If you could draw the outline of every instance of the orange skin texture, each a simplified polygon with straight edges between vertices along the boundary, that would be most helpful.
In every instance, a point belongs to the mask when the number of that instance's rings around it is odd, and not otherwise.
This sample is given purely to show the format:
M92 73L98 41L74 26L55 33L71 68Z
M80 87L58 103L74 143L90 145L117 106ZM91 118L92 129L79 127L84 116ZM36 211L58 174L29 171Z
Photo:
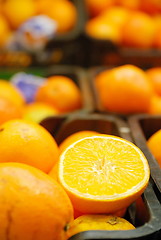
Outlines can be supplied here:
M146 13L140 12L139 11L137 12L132 13L128 20L124 26L122 30L123 45L131 47L141 48L146 49L152 47L154 39L154 36L156 32L156 27L154 19Z
M138 68L132 65L122 65L124 66L114 68L111 70L106 70L97 75L95 79L95 85L97 92L98 90L98 95L102 104L108 111L128 114L132 113L147 112L149 108L150 102L151 97L153 93L153 88L145 72Z
M157 94L161 96L161 67L153 67L155 68L151 68L146 71L147 74L153 86L156 93Z
M57 161L59 156L59 150L54 138L50 135L48 131L38 124L23 120L11 120L1 125L0 130L0 139L1 143L0 148L0 155L1 157L0 162L16 162L23 163L34 166L34 167L39 169L47 173L48 173Z
M82 99L80 90L73 80L67 77L63 76L55 76L48 78L48 79L38 90L35 99L38 102L43 102L52 106L59 110L57 111L64 112L68 112L76 110L81 108L82 106Z
M0 124L2 124L7 121L12 119L21 118L22 118L22 108L16 105L15 103L4 97L1 97L0 95Z
M161 139L161 130L159 130L156 132L148 139L147 144L150 150L158 162L161 168L161 153L160 149Z
M0 192L0 239L7 239L14 240L16 235L16 240L32 240L34 235L34 240L67 240L67 233L64 228L73 221L73 209L70 201L67 195L60 185L46 174L35 168L24 164L16 163L0 163L0 179L1 183Z

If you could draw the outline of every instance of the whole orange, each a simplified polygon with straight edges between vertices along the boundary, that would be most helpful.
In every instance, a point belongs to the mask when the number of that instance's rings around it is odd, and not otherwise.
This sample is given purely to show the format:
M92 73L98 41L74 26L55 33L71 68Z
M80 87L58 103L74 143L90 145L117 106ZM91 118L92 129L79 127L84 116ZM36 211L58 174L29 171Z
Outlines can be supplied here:
M53 2L49 1L49 6L47 8L43 8L42 10L42 14L45 14L57 22L58 26L58 32L63 33L70 31L76 25L77 21L77 10L75 6L72 1L67 1L54 0ZM46 0L45 3L46 5Z
M7 98L6 98L2 96L0 96L0 124L1 124L9 120L18 118L22 118L22 108L19 106L18 106L13 102Z
M146 71L146 72L154 88L155 92L161 96L161 67L154 67L149 69Z
M8 1L4 1L2 6L2 10L5 16L9 22L11 26L13 29L17 29L21 24L36 14L36 10L34 1L30 0L24 0L26 1L18 0L10 0Z
M0 126L0 143L1 141L0 150L0 162L16 162L28 164L40 169L45 172L48 173L54 165L58 159L59 155L59 151L56 143L53 137L49 133L48 131L38 124L18 119L20 120L11 120L6 122Z
M87 21L85 28L86 34L93 38L105 40L109 40L117 44L118 43L120 43L121 39L121 34L117 25L110 20L108 19L105 20L105 18L101 16L100 17L96 17Z
M80 90L73 80L72 79L65 76L64 76L56 75L58 76L53 76L48 78L46 82L40 87L39 88L36 94L35 100L38 102L43 102L51 105L55 108L59 110L61 112L67 112L76 110L81 108L82 104L82 99Z
M123 66L116 67L110 70L106 70L101 72L97 75L95 79L96 83L96 89L98 93L98 96L103 107L109 111L114 112L126 114L143 112L147 112L149 108L150 103L150 99L153 93L153 89L149 80L145 72L139 68L133 65L121 65Z
M127 22L125 23L122 31L123 43L125 46L141 48L148 48L152 47L153 43L153 41L156 30L155 22L153 18L147 14L142 12L136 11L132 13L131 14Z
M39 170L26 164L14 163L0 163L0 180L1 184L0 191L0 211L1 215L0 222L0 239L20 240L34 240L44 240L67 240L67 230L73 218L73 209L70 201L67 195L60 185L46 174Z

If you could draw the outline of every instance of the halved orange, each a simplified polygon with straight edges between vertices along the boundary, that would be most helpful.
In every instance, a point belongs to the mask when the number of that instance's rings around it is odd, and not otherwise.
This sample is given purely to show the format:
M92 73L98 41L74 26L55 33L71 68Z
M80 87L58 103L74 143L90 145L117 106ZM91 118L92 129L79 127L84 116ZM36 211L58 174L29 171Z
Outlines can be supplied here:
M115 212L128 206L138 198L143 192L148 184L150 172L147 160L141 150L131 142L116 136L108 135L102 134L104 135L87 137L77 141L72 144L61 154L58 169L58 178L60 183L64 188L68 194L72 202L75 209L83 213L108 213Z

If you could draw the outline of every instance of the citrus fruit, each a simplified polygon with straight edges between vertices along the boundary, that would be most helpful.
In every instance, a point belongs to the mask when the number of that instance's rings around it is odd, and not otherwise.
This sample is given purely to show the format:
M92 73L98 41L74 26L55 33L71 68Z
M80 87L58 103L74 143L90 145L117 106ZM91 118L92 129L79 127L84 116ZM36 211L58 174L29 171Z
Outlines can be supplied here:
M25 101L22 95L18 89L9 82L5 80L0 79L0 96L3 97L7 98L11 101L15 103L17 105L22 107L24 105Z
M154 94L151 99L149 108L147 113L152 114L161 114L161 96L160 96L156 94Z
M65 76L61 76L57 75L59 76L54 76L50 77L45 81L43 85L39 87L36 94L35 99L38 102L43 102L52 106L57 109L61 112L68 112L76 110L81 108L82 104L82 99L80 90L73 80L72 79Z
M158 15L154 17L155 22L156 26L156 30L157 29L155 34L154 37L154 42L153 43L154 47L160 49L161 47L161 14L158 14Z
M161 96L161 67L154 67L149 69L146 71L146 72L154 88L155 92Z
M42 8L42 13L46 14L49 17L57 22L58 26L58 32L61 33L65 33L73 29L77 22L77 10L73 2L65 0L63 1L57 0L53 0L55 1L48 1L50 5L45 5L48 7ZM46 0L45 3L46 4Z
M58 171L58 180L68 194L73 204L73 208L83 213L111 213L127 207L133 202L142 194L148 183L149 179L149 166L146 158L139 148L132 143L119 137L102 134L104 135L87 137L77 141L70 145L60 156Z
M129 16L128 20L124 25L122 31L123 45L131 47L144 48L144 49L152 47L153 43L154 37L156 30L155 22L152 17L147 14L140 11L141 12L134 11L136 12L131 13L130 18Z
M127 9L123 7L119 6L114 6L109 8L108 8L101 13L100 17L104 19L104 21L109 21L109 20L115 24L118 28L122 29L122 28L124 24L128 19L129 16L131 12Z
M91 16L93 17L99 15L101 12L110 7L113 5L113 0L85 0L86 6L90 15Z
M56 143L54 139L47 130L38 124L23 120L17 119L19 120L11 120L6 122L0 126L0 143L1 141L0 150L0 155L1 157L0 162L18 162L28 164L40 169L45 172L48 173L54 165L58 159L59 155L59 151Z
M3 47L5 44L7 40L10 35L10 29L7 21L1 14L0 17L0 47Z
M60 145L59 146L60 152L64 151L69 145L78 140L85 137L92 136L100 134L99 133L95 131L83 130L85 131L79 131L75 133L72 134L62 141Z
M117 5L121 6L126 9L135 10L139 10L141 1L139 0L129 0L131 1L127 0L115 0Z
M82 215L74 220L72 223L68 233L70 237L80 232L92 230L128 230L135 229L135 227L129 222L123 218L111 215Z
M54 166L50 171L48 174L50 175L48 176L51 176L54 180L58 181L58 165L59 161L57 161Z
M55 108L48 105L44 103L40 103L34 102L35 103L28 104L24 107L23 114L23 119L30 120L37 123L40 123L44 118L55 115L59 113Z
M14 163L0 163L0 180L1 184L0 191L0 210L1 214L0 223L1 226L0 231L0 239L20 240L32 240L34 236L34 240L67 240L67 232L68 226L73 219L73 211L71 203L67 195L60 185L46 174L39 170L26 164Z
M91 37L98 39L107 40L112 41L112 42L117 44L120 43L121 39L120 31L119 30L117 26L112 21L108 20L105 21L103 17L97 17L92 19L91 19L87 21L85 28L86 34L90 36Z
M145 72L139 68L133 65L124 65L122 66L116 67L110 70L105 70L99 73L95 78L96 85L96 89L98 93L98 96L103 107L109 111L114 112L125 114L144 112L147 112L149 107L151 97L153 93L153 88Z
M147 140L147 144L150 150L158 162L161 168L161 153L160 149L161 139L161 129L157 131Z
M18 0L7 0L9 1L4 1L3 6L3 12L5 16L9 22L12 27L12 28L17 29L22 23L30 18L36 14L36 10L35 6L34 1L30 0L24 0L26 1Z
M13 102L7 98L6 98L2 96L0 96L0 124L1 124L9 120L18 118L22 118L22 108L19 106L18 106Z

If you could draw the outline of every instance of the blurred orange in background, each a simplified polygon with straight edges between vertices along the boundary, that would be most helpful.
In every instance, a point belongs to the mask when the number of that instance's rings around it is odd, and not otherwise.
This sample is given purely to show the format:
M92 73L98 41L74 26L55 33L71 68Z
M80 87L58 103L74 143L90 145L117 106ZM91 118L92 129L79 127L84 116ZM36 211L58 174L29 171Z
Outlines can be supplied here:
M4 1L2 7L2 11L4 15L9 22L10 26L14 29L17 29L23 22L32 17L35 15L36 15L36 6L33 0L6 0L8 1Z
M113 68L113 69L104 71L99 73L95 78L96 86L101 103L108 111L127 114L134 113L147 112L149 108L151 98L153 93L153 88L145 72L139 68L133 65L124 65L122 66Z
M114 1L115 0L85 0L86 5L90 15L93 17L98 15L107 8L113 5Z
M120 43L121 39L120 31L119 30L115 24L111 21L109 20L104 21L104 19L100 17L96 17L88 21L86 25L86 29L85 29L87 34L92 37L97 39L108 40L109 40L117 44Z
M82 98L81 93L79 88L72 79L68 78L69 77L62 76L56 75L58 76L53 76L48 78L43 85L39 87L36 94L35 101L39 102L43 102L52 106L57 109L61 112L68 112L80 109L82 106Z
M77 11L75 5L71 2L67 0L53 0L55 1L49 0L46 1L42 0L38 0L37 4L38 8L37 10L39 13L47 15L49 17L57 22L58 26L58 32L62 33L66 32L70 30L76 25L77 19Z
M123 45L131 47L145 48L149 48L152 47L154 39L154 36L156 31L156 27L155 22L153 18L147 14L142 12L133 12L126 23L125 24L123 28L122 36L123 40Z
M156 93L161 96L161 67L155 67L148 69L146 72L146 73L148 76L153 86Z

